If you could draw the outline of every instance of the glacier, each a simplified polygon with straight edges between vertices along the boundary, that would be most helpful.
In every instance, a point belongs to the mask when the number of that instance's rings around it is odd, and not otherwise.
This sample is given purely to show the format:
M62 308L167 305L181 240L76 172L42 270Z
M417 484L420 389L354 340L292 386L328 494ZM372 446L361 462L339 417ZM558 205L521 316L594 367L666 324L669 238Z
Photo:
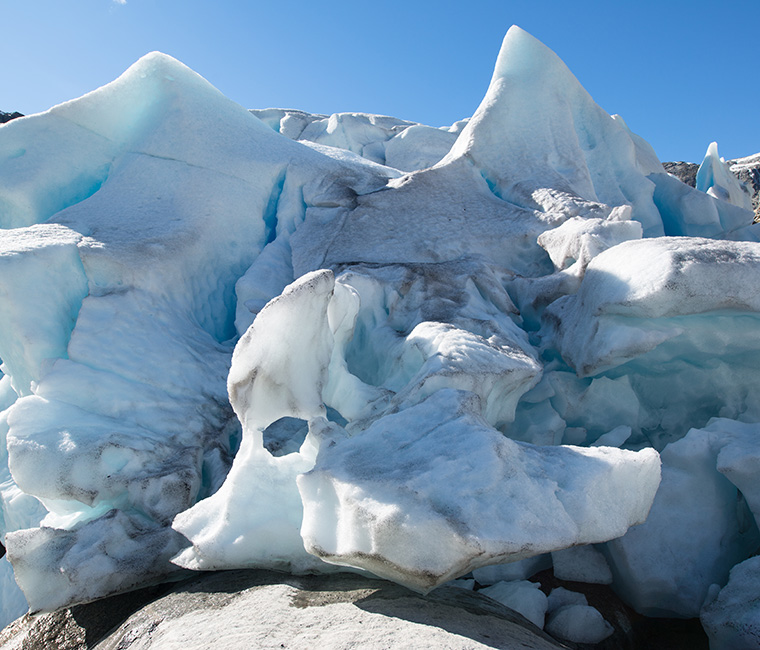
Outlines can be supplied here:
M549 566L566 579L607 584L644 615L702 618L717 647L730 647L726 605L738 590L758 600L746 575L760 543L760 489L755 438L759 431L760 303L756 295L760 243L744 193L711 144L695 189L666 174L650 144L597 105L555 53L516 26L505 36L487 92L473 116L442 129L360 112L318 116L291 109L245 110L179 62L161 53L147 54L115 81L78 99L0 126L0 511L4 546L2 601L5 624L27 608L39 612L91 600L163 579L177 571L256 567L295 572L367 571L423 592L467 574L498 592L541 594L524 579ZM598 638L608 634L607 624L583 601L557 604L552 626L571 638L580 618L593 620Z

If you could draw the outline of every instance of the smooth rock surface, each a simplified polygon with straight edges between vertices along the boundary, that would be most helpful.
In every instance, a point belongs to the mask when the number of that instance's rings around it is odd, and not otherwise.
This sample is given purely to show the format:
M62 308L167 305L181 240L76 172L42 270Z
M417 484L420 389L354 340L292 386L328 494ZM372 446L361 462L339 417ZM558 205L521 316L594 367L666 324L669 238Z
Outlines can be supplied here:
M60 650L208 649L323 648L414 648L467 649L488 648L548 650L563 647L517 614L486 597L456 588L442 588L425 598L393 583L347 574L332 576L297 576L254 570L213 572L178 583L158 586L43 615L22 617L0 633L0 649L47 650L54 647Z

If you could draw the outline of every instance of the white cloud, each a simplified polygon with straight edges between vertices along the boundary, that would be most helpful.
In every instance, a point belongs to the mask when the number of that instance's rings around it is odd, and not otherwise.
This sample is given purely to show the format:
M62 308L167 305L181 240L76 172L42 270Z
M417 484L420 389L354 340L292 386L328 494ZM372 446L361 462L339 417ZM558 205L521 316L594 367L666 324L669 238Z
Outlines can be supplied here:
M127 0L113 0L114 3L118 4L123 5L127 4Z

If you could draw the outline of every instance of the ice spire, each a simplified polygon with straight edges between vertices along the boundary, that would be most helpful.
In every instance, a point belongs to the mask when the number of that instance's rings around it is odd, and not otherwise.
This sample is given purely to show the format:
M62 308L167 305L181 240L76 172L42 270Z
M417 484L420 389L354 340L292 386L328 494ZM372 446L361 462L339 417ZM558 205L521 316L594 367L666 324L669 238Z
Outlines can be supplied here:
M738 179L734 176L725 160L719 156L717 142L712 142L708 147L705 157L698 170L696 178L696 188L716 198L749 210L753 210L751 199L749 195L744 189Z
M652 200L653 185L644 176L663 169L654 169L651 160L639 160L634 142L628 130L597 105L568 68L554 52L519 27L513 25L505 36L488 90L478 109L442 163L463 157L471 159L496 194L523 207L550 209L540 189L547 188L590 201L599 201L611 206L634 204L634 217L643 223L645 230L657 228L661 220Z

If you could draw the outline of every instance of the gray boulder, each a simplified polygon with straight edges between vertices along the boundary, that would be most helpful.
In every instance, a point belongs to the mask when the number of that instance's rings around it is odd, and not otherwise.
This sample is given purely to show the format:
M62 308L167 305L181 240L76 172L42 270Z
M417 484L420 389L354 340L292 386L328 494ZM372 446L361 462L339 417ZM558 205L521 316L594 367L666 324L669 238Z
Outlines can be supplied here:
M409 648L464 649L489 648L550 650L563 647L517 613L488 598L460 588L443 587L424 597L396 584L351 574L296 576L258 570L239 570L200 574L176 583L160 585L47 614L23 616L0 633L0 647L4 650L40 650L54 648L61 650L165 650L221 648L228 650L342 648Z

